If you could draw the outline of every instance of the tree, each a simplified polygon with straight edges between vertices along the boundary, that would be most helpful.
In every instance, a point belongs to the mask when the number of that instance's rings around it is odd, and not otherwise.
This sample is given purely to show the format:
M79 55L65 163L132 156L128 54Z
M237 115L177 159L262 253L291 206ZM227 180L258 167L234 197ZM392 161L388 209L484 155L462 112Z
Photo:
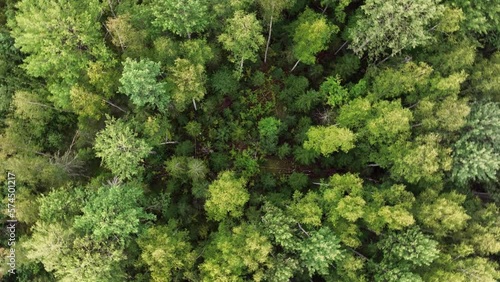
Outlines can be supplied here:
M358 129L364 127L371 115L372 107L370 101L365 98L356 98L347 104L341 107L339 111L339 114L336 120L339 126L348 128L353 129Z
M329 23L323 15L318 14L307 8L299 17L295 24L295 27L293 35L293 51L294 55L298 60L292 69L292 72L298 64L300 62L310 65L315 63L316 61L315 55L319 52L326 49L332 35L339 31L338 27Z
M127 275L124 270L127 263L124 248L129 243L130 235L134 234L139 222L134 218L140 214L130 211L142 209L138 207L136 196L143 191L139 188L124 191L119 187L101 187L96 194L89 193L89 186L85 189L68 186L54 190L39 200L40 208L40 217L33 227L33 235L21 244L26 253L28 259L41 262L47 271L53 271L56 277L62 281L123 281ZM101 226L101 220L106 223Z
M210 16L208 12L208 8L209 2L204 0L196 0L180 1L182 0L168 1L155 0L151 2L151 9L155 18L152 23L155 26L159 28L163 31L170 31L180 36L186 36L190 39L192 33L202 32L206 27L210 21Z
M265 64L267 60L268 51L271 39L273 23L273 20L278 20L282 11L287 8L289 8L293 4L295 0L258 0L259 3L263 11L264 19L269 22L269 28L264 59Z
M184 231L179 231L177 225L174 221L170 221L167 225L154 226L147 229L138 239L138 244L142 251L141 255L141 259L148 267L152 277L152 280L157 282L164 281L171 281L182 277L181 273L188 270L193 266L195 259L195 254L192 250L192 246L189 242L188 232Z
M500 91L498 85L500 85L500 80L496 74L500 71L500 52L496 52L488 59L482 57L475 66L470 78L472 85L472 89L478 89L482 93L494 99L500 95Z
M499 17L500 13L499 9L493 8L490 6L490 2L482 0L474 1L474 2L462 0L457 0L455 1L448 1L452 6L462 10L464 13L465 18L462 24L463 29L468 32L473 34L482 41L486 42L497 48L500 46L500 42L498 39L498 35L500 31L500 24Z
M223 44L223 48L233 53L229 60L234 63L239 63L239 73L241 74L243 67L244 60L256 61L257 57L256 53L265 40L261 34L262 28L259 22L256 18L254 14L245 14L241 11L237 11L232 18L227 20L225 31L218 37L218 41Z
M316 231L310 232L306 240L299 246L300 258L311 276L316 273L318 274L325 275L329 273L329 268L332 263L343 258L342 252L340 250L340 242L333 231L327 227L323 227Z
M213 238L210 242L204 255L205 260L200 266L202 277L202 281L243 281L243 276L252 275L255 281L261 281L262 276L264 275L263 268L268 260L272 250L272 246L268 239L255 225L247 224L243 224L229 230L226 226L222 225L218 232L214 234Z
M129 179L133 176L137 175L140 171L139 164L149 153L151 149L144 140L137 138L137 134L132 131L125 123L124 121L111 118L106 121L106 126L104 129L97 133L94 146L96 152L96 156L101 158L104 165L109 169L118 177L122 179Z
M208 190L209 195L205 205L205 209L209 217L210 218L217 221L221 221L228 216L235 217L239 217L243 215L243 207L249 199L249 193L245 190L246 180L242 178L236 178L235 173L231 171L225 171L220 173L217 179L209 185Z
M128 58L123 63L123 72L120 81L121 85L119 91L129 96L134 105L141 107L148 105L155 107L162 112L166 111L170 101L170 97L166 83L157 81L160 74L160 64L146 59L142 59L138 62Z
M278 141L278 136L279 130L281 123L281 121L273 117L268 117L260 120L258 125L260 140L261 145L264 150L269 153L273 153L276 149Z
M110 59L110 54L101 38L99 18L101 14L101 6L100 1L94 0L82 2L69 2L57 0L46 1L42 0L26 0L17 2L17 11L14 18L9 24L12 29L12 35L15 39L15 46L28 55L24 60L26 70L31 76L46 78L52 95L51 99L58 107L69 108L69 90L77 81L86 81L86 71L90 60L105 61Z
M334 13L336 18L338 22L344 23L345 21L346 14L344 11L345 8L351 4L352 0L321 0L321 5L324 6L323 10L323 14L326 12L327 8L331 7L335 7L335 11Z
M425 45L431 38L429 25L440 16L442 8L436 0L420 0L416 1L410 0L392 0L388 1L376 0L368 0L362 7L354 26L349 29L349 36L352 43L348 46L360 57L366 53L371 60L377 60L382 56L386 55L388 50L390 50L389 55L393 56L407 48L414 48L421 45Z
M391 232L380 241L377 244L383 253L383 259L396 266L403 264L408 264L413 267L428 266L439 256L438 242L433 240L428 236L423 234L418 228L410 228L401 232Z
M310 192L303 196L300 192L296 191L293 196L293 201L288 208L288 211L299 223L308 225L309 226L321 226L321 222L323 211L320 206L320 198L318 194L313 192Z
M440 145L441 137L436 134L420 135L413 144L409 143L402 147L396 146L393 149L399 151L399 157L395 157L391 172L393 178L397 179L401 177L410 183L416 184L420 181L436 182L440 182L443 176L443 172L451 170L452 159L450 158L451 149L444 148Z
M307 131L307 135L308 139L304 143L303 148L313 150L325 156L327 156L334 152L336 152L340 150L346 153L354 147L354 143L356 138L356 135L348 129L335 126L330 126L326 127L322 126L313 126Z
M442 130L450 132L455 132L461 129L466 123L466 119L470 112L470 108L465 99L458 99L455 95L446 97L443 101L437 102L432 101L430 98L426 97L420 100L419 100L415 114L418 118L422 119L420 124L426 129L431 130Z
M390 99L401 97L404 95L413 94L418 91L418 89L428 84L429 83L429 79L433 71L432 67L426 64L421 62L417 64L413 62L408 62L397 69L393 68L388 68L381 71L374 77L373 84L373 92L377 98Z
M104 242L112 238L118 238L118 242L122 244L132 235L138 233L141 221L155 219L153 215L147 214L139 204L143 197L143 190L136 184L133 183L125 185L113 185L109 187L100 187L97 192L89 197L88 201L82 209L83 215L76 217L74 221L74 228L90 235L93 240L100 242Z
M336 77L329 77L320 85L320 91L323 95L327 97L327 104L333 107L337 107L342 105L350 100L350 94L340 83L340 78Z
M470 218L462 205L466 198L466 196L455 192L445 193L439 196L435 196L436 192L428 191L422 195L421 203L416 216L425 227L431 228L436 236L441 237L464 228Z
M453 173L453 178L459 183L466 183L470 181L489 182L493 182L497 180L497 174L500 169L500 140L498 136L500 136L500 107L499 103L491 102L475 104L465 126L466 131L462 136L455 144Z
M131 21L131 17L128 13L111 18L106 21L106 26L110 33L112 37L112 42L115 46L120 47L123 52L127 54L136 54L140 53L141 49L145 47L143 45L145 38L145 33L137 30L132 25Z
M410 110L401 106L401 102L397 100L391 102L383 100L373 105L375 116L368 121L366 127L369 144L385 144L383 145L393 144L399 140L405 140L409 135L411 131L410 122L414 119Z
M88 117L96 120L100 119L102 114L105 110L105 100L101 97L95 94L88 91L82 87L75 86L70 89L71 106L73 109L73 111L82 117Z
M340 242L335 233L329 227L322 227L317 230L307 231L293 218L287 213L267 202L264 206L264 212L262 219L265 228L272 240L281 246L287 254L290 252L291 260L297 253L297 260L307 271L310 277L316 274L327 275L331 264L337 261L341 261L344 255L340 248ZM293 269L288 270L293 272Z
M194 64L185 59L176 59L174 65L170 70L172 74L170 78L175 87L172 93L172 98L175 105L178 110L185 110L186 102L193 101L194 108L196 109L195 101L200 101L204 96L206 92L205 84L206 78L204 67L199 64Z

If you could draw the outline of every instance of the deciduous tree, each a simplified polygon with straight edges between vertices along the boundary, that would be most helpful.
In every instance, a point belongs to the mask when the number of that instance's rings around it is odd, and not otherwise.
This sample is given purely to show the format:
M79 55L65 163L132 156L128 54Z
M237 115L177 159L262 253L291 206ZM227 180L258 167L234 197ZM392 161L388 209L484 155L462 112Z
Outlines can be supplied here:
M122 179L129 179L133 176L137 175L140 171L139 164L149 153L151 149L144 140L137 138L137 134L132 129L126 125L124 121L111 118L106 121L106 126L104 129L97 133L94 146L96 152L96 156L101 158L104 165L109 169L118 177Z

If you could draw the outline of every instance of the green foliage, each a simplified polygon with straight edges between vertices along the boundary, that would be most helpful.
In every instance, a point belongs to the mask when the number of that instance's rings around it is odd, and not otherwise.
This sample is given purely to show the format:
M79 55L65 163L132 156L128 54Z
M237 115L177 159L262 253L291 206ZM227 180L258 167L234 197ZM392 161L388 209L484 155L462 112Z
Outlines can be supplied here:
M82 231L90 235L93 240L100 241L105 241L114 237L123 242L130 236L139 232L140 222L147 219L150 220L155 218L153 215L145 213L143 209L139 204L143 196L142 188L132 183L125 185L115 185L108 187L100 187L97 192L91 196L86 204L82 209L83 215L76 217L74 223L74 228Z
M462 205L465 200L465 195L462 195L455 192L449 192L441 195L437 197L436 196L432 197L426 198L421 205L417 214L418 219L420 220L425 227L431 228L436 236L444 236L450 233L463 229L466 225L470 217L466 212ZM428 190L428 194L433 195Z
M249 194L246 189L246 180L242 178L237 178L234 172L230 171L225 171L220 173L217 179L209 185L208 191L209 195L205 205L205 209L209 217L210 218L217 221L221 221L228 216L235 217L241 217L243 214L243 207L249 199Z
M128 179L140 173L139 163L150 153L151 149L144 140L137 138L137 134L132 131L125 123L124 121L111 118L106 121L106 126L104 129L97 133L94 148L96 152L96 156L101 158L104 165L109 169L118 177L122 179Z
M428 266L439 256L438 243L422 233L418 228L411 228L399 233L393 232L389 234L382 240L378 243L378 247L382 250L384 257L383 259L397 265L408 264L416 267L423 266Z
M137 61L127 58L123 63L123 71L122 76L120 79L121 87L118 89L123 93L129 96L134 105L141 107L148 105L152 106L163 112L167 111L168 104L170 101L170 96L168 93L167 84L164 82L158 82L158 77L160 74L160 64L146 59Z
M203 66L199 64L195 65L184 59L175 59L175 65L171 68L172 75L171 79L175 85L172 95L173 101L178 110L184 110L187 103L201 100L204 96L206 91L205 86L205 81L206 79Z
M258 2L262 10L263 10L264 17L268 22L271 18L271 16L275 20L279 19L280 15L281 15L282 11L288 8L294 4L295 0L258 0Z
M430 24L440 16L442 9L437 0L422 0L414 1L406 0L402 1L396 0L387 1L377 0L368 0L361 8L361 12L358 16L354 26L349 29L349 36L352 41L349 47L360 57L366 52L371 60L376 60L388 53L393 56L405 49L424 45L432 38L428 30Z
M104 112L105 107L105 103L102 97L87 91L83 88L76 86L71 88L70 92L71 106L76 114L82 117L87 117L92 118L97 120L101 118L102 112Z
M265 151L271 153L275 151L277 146L278 140L279 129L281 124L280 120L273 117L268 117L260 120L258 124L259 133L261 145Z
M272 247L269 241L255 225L244 224L228 230L223 224L210 242L204 255L205 260L200 266L202 277L202 281L244 281L244 277L248 275L252 275L254 281L260 281L259 277L264 275L262 268L268 260Z
M210 16L208 10L209 1L201 0L175 1L167 1L155 0L151 2L151 10L155 18L152 23L155 26L159 28L163 31L169 31L181 36L186 36L191 37L191 34L201 32L206 28L210 20Z
M304 142L304 149L310 149L322 154L323 156L327 156L334 152L341 150L346 153L353 148L354 148L355 134L348 129L335 126L321 127L323 126L316 126L310 128L307 132L308 140Z
M293 217L300 223L305 224L309 226L320 226L323 212L319 204L319 195L313 192L310 192L303 196L300 192L295 192L293 196L294 202L290 205L288 210Z
M500 80L496 74L500 71L500 52L496 52L488 59L483 59L479 61L476 65L473 72L471 76L471 82L473 83L473 87L481 92L486 95L494 99L498 102L500 97L500 93L498 85L500 84Z
M406 139L409 135L411 131L410 122L413 118L412 113L407 109L402 107L400 102L398 101L389 102L384 100L374 104L375 117L369 120L366 126L368 133L368 141L372 144L392 144L397 141Z
M395 147L395 150L400 150L400 157L395 159L392 168L391 167L392 176L397 179L401 177L410 183L416 184L420 181L437 182L441 180L443 171L449 171L451 168L452 160L450 156L451 150L443 147L439 144L441 140L440 136L436 134L419 136L415 142L402 147Z
M328 227L324 227L316 231L311 232L309 236L299 248L300 252L300 258L311 275L314 273L325 275L329 273L329 267L333 262L342 258L342 254L340 250L340 242L332 231Z
M416 63L410 62L405 64L398 70L391 68L386 69L380 72L375 78L373 84L373 90L376 96L380 98L395 98L400 97L405 94L415 93L418 89L428 83L430 75L432 72L432 68L424 63L414 64Z
M498 35L500 23L499 19L500 11L497 7L492 7L490 2L482 0L472 2L463 0L457 0L452 2L452 5L463 11L465 18L462 24L463 27L466 31L480 35L487 42L498 48L499 44Z
M338 27L332 24L328 23L327 19L322 15L314 12L307 8L299 17L296 23L294 23L296 26L293 35L293 54L297 59L306 64L311 65L315 63L316 61L315 55L321 51L327 49L327 45L331 39L331 36L339 31Z
M490 102L475 105L465 127L465 132L455 145L453 175L454 179L459 183L465 183L469 181L490 182L496 181L496 175L500 168L500 157L499 159L500 150L498 136L500 136L500 108L498 103Z
M328 77L325 82L322 83L320 87L320 91L324 93L324 95L328 97L327 104L333 107L340 106L349 100L349 93L344 87L340 85L340 79L337 77Z
M31 76L46 78L52 95L52 99L58 107L69 108L69 90L72 85L80 80L84 80L88 63L92 60L110 60L110 55L100 35L100 24L97 20L101 13L101 6L99 1L72 2L68 3L61 1L25 0L17 3L17 11L14 18L9 22L15 42L15 46L28 55L24 60L26 70Z
M239 73L241 73L243 69L243 64L245 60L249 60L255 62L257 58L257 52L264 42L264 38L261 34L262 28L254 14L245 14L241 11L237 11L232 18L228 19L225 32L218 36L218 40L223 46L224 48L232 53L230 61L239 65Z
M16 276L6 276L9 265L0 266L0 280L109 282L128 281L339 281L344 282L395 281L493 282L500 279L500 267L495 260L500 253L499 118L500 33L497 7L489 0L365 0L257 0L163 0L68 1L64 0L0 0L0 163L0 181L9 187L1 192L3 204L15 204L16 234ZM0 232L0 257L10 253L9 232ZM0 217L4 223L12 214L3 213ZM11 193L15 173L16 191Z
M142 251L141 255L141 259L148 267L151 273L152 281L172 281L172 279L182 277L181 273L190 269L193 265L196 258L188 239L188 232L184 231L178 231L178 228L174 221L170 221L167 225L149 227L138 239L138 244Z
M111 281L120 281L125 278L121 263L125 260L124 254L115 243L105 242L97 242L87 237L74 237L75 235L71 229L64 228L56 223L48 225L40 224L35 224L34 233L31 240L26 242L25 246L29 251L27 255L28 258L42 262L46 270L54 272L56 278L61 281L94 281L98 282Z

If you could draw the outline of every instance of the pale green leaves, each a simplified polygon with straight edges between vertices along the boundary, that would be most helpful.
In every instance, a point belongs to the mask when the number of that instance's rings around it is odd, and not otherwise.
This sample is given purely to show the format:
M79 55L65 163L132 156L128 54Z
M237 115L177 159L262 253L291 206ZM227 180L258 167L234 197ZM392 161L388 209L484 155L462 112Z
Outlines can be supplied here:
M245 14L241 11L237 11L232 18L227 20L227 25L224 32L218 37L218 41L221 42L224 48L232 53L232 57L230 57L230 61L239 64L239 71L241 74L243 67L244 60L248 60L255 62L257 58L257 50L263 45L265 40L262 34L262 27L254 14Z
M314 64L316 60L315 55L321 51L327 49L329 41L331 40L331 36L339 31L338 27L328 22L326 18L322 15L314 12L307 8L299 17L296 23L296 27L293 34L293 52L296 58L302 62L309 65Z
M210 218L217 221L221 221L228 216L235 217L241 217L243 214L243 207L250 197L250 196L245 187L246 185L246 180L242 178L236 178L235 173L231 171L225 171L220 173L217 179L209 185L208 191L209 195L205 205L205 209L209 217Z
M333 231L327 227L323 227L316 231L311 231L308 238L299 246L300 256L299 256L301 260L310 274L316 273L325 275L328 274L330 265L335 261L339 260L343 257L340 248L340 242Z
M187 104L193 101L199 101L204 97L206 90L205 86L206 76L204 67L200 64L194 64L186 59L178 59L175 60L174 66L170 68L171 74L171 79L175 86L172 97L176 108L181 111L185 109Z
M417 216L424 226L431 228L436 236L444 236L450 233L463 229L466 225L470 217L466 212L462 205L467 197L455 192L451 192L440 195L440 196L422 203L417 214Z
M15 45L29 55L24 60L26 69L29 74L36 77L42 77L48 79L49 89L53 95L52 99L58 107L69 107L69 90L72 85L80 80L85 80L85 75L88 64L91 60L104 60L109 59L109 53L101 37L99 19L101 12L101 6L99 1L95 0L80 2L72 2L53 0L49 1L41 0L26 0L17 2L17 10L15 18L11 23L12 35L15 39Z
M354 144L356 138L354 133L348 129L344 128L340 128L336 126L330 126L326 127L322 126L314 126L307 131L307 135L308 139L304 143L304 148L313 150L325 156L328 156L332 153L339 151L347 152L355 147Z
M140 220L149 219L154 219L153 215L145 213L139 205L139 202L143 196L142 188L132 184L130 185L116 185L108 187L102 187L94 194L90 198L88 202L82 209L83 215L75 219L74 227L78 230L82 230L91 235L94 240L101 241L105 241L115 236L123 243L130 235L138 233L140 224Z
M436 0L392 0L388 1L382 0L368 0L361 8L363 14L360 14L355 26L350 31L350 36L352 41L349 46L358 56L362 57L366 52L371 60L376 60L385 54L394 55L407 48L414 48L418 46L423 45L429 41L431 37L429 30L429 25L440 16L442 7L438 5Z
M202 32L206 27L210 21L210 15L208 11L208 1L202 0L168 0L170 1L154 0L151 6L152 12L155 17L152 23L154 26L158 27L163 31L170 31L177 35L190 37L192 33Z
M392 232L378 243L379 248L384 252L384 260L387 260L397 264L404 263L416 266L428 266L438 257L439 251L437 248L438 243L422 233L418 228L411 228L401 232Z
M120 79L121 87L118 89L123 93L130 97L131 101L137 106L142 107L147 105L155 107L161 112L165 112L170 101L170 96L167 90L167 83L158 81L158 77L160 74L160 64L147 59L136 61L127 58L123 64L124 67L122 75Z
M488 103L476 104L466 125L467 131L455 145L453 175L454 179L460 183L466 183L470 181L493 182L497 179L496 175L500 169L500 108L498 103L490 102Z
M96 156L101 158L104 165L109 169L118 177L122 179L129 179L140 172L139 163L148 155L152 148L143 140L136 137L136 133L121 120L116 120L113 118L106 122L106 128L97 133L94 148L96 152Z
M148 266L151 273L152 280L156 282L165 281L172 281L173 278L192 266L195 260L195 253L191 251L192 248L189 242L188 232L184 231L179 231L175 222L171 221L167 225L155 226L148 229L139 237L138 244L142 250L141 257L142 261Z

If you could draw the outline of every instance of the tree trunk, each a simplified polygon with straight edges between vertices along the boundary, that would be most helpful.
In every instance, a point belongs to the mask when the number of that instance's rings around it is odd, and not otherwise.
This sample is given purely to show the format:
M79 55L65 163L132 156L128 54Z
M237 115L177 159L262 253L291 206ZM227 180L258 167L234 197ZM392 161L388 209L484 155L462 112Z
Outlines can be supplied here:
M293 71L297 66L299 64L300 60L298 60L290 71L290 72L294 72Z
M325 13L328 7L328 5L327 3L322 11L322 14L326 14Z
M345 41L341 46L334 54L334 55L338 55L336 54L338 53L347 45L348 41Z
M120 107L105 99L103 99L103 101L119 110L125 113L127 112Z
M240 73L242 73L243 69L244 58L242 56L240 64Z
M264 63L267 63L267 59L268 51L270 43L272 31L273 17L272 15L271 15L269 27L268 37L266 45L265 55L264 59Z
M193 105L195 110L197 110L197 106L194 98L192 99Z

